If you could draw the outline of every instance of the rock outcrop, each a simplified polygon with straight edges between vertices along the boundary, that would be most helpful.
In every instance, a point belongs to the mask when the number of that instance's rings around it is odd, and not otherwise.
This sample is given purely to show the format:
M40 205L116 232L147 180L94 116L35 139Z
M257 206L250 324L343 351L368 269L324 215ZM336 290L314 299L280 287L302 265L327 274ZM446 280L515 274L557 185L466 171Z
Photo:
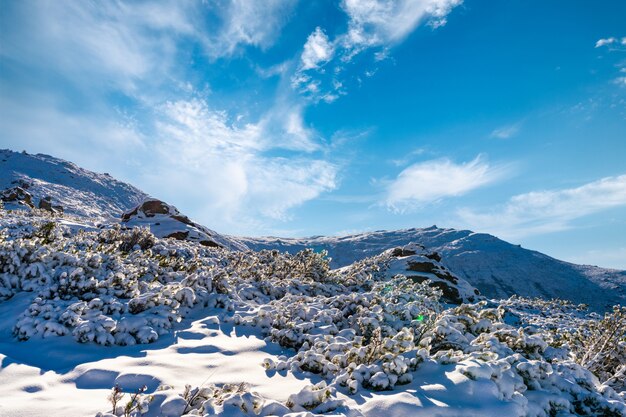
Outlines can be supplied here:
M202 245L212 247L220 247L233 250L248 250L245 245L231 238L226 237L220 234L194 222L184 215L179 212L177 208L160 200L152 198L147 198L140 204L131 210L124 213L121 218L123 224L129 227L139 226L142 227L149 227L151 231L155 236L163 238L173 238L179 240L186 240L196 242Z
M0 192L0 200L6 205L11 205L33 208L35 207L32 195L24 188L20 186L16 186L4 190Z
M456 276L444 266L440 263L441 257L438 253L427 249L421 244L411 243L402 247L397 247L386 251L391 257L388 273L391 275L402 274L417 282L422 282L430 279L430 285L441 289L443 294L443 299L447 302L454 304L460 304L464 302L475 302L482 298L479 291L471 285L465 280Z

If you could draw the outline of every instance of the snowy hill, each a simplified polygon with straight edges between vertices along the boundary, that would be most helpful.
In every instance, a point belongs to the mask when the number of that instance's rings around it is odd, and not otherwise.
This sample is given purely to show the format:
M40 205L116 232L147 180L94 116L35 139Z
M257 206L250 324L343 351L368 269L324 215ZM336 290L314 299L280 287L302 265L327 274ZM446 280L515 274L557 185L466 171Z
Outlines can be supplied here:
M371 232L340 237L286 238L239 238L225 236L192 221L168 204L166 212L147 215L140 206L151 199L145 193L130 185L116 180L107 174L98 174L81 168L70 162L42 154L33 155L0 149L0 196L5 202L5 207L25 206L46 207L52 211L62 211L87 219L107 219L109 224L121 221L124 227L147 226L158 237L168 236L241 250L275 249L295 253L303 249L327 250L332 259L331 266L335 268L349 265L358 260L377 255L389 249L416 243L441 256L441 264L457 277L469 283L467 288L476 288L488 298L504 298L514 295L548 298L561 298L590 305L594 310L603 311L617 303L626 304L626 271L614 270L568 263L508 243L490 235L463 230L431 228ZM120 219L125 212L128 218Z
M157 238L146 229L105 228L76 233L60 215L40 210L0 210L0 416L192 417L397 417L414 416L539 417L626 416L626 308L616 309L604 318L567 303L518 298L452 306L441 303L442 290L408 274L389 277L383 265L453 282L457 279L440 264L436 253L412 244L332 270L326 259L310 249L291 255L274 251L233 251L183 240Z
M336 267L348 265L357 260L377 254L387 249L406 245L412 242L418 243L440 254L442 258L441 263L458 276L463 278L489 298L505 298L515 294L528 297L561 298L577 303L584 303L596 310L603 311L617 303L626 304L626 271L607 269L593 266L577 265L555 259L544 254L514 245L487 234L477 233L466 230L444 229L433 226L429 228L371 232L340 237L288 238L240 238L252 250L276 249L293 253L308 247L318 250L327 250L332 259L331 266Z
M230 238L195 223L171 205L151 197L131 186L52 157L2 151L0 196L5 203L0 209L0 382L0 416L39 416L98 415L102 417L260 416L295 417L513 416L517 417L626 415L626 307L604 317L567 302L523 298L509 295L558 296L606 310L606 305L623 299L624 272L568 264L481 233L435 228L366 233L338 238L320 237L306 239ZM333 258L332 264L319 253L325 248ZM485 301L475 286L494 300ZM36 206L44 209L12 210Z
M99 174L83 169L72 163L48 155L21 153L8 150L0 150L0 191L15 188L19 188L18 192L26 192L30 197L32 206L40 207L46 204L46 198L53 205L59 207L66 213L89 218L118 218L125 211L139 204L147 195L138 189L126 183L117 180L107 174Z

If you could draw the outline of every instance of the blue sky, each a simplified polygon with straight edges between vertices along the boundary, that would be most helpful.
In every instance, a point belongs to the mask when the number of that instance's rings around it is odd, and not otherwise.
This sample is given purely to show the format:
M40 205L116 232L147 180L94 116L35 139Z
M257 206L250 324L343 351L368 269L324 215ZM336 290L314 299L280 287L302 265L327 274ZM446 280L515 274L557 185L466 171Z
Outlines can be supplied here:
M51 154L99 172L107 172L177 206L183 212L217 231L234 234L299 236L438 225L487 232L565 260L626 268L626 27L626 1L351 0L310 2L297 0L165 2L41 1L3 1L0 10L0 146Z

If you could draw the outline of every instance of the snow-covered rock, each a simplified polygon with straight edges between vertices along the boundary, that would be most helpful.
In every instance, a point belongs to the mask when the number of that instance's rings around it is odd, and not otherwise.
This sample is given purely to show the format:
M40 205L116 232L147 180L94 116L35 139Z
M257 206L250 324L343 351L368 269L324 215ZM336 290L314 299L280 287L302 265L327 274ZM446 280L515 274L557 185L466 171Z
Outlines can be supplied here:
M389 276L401 274L414 281L419 282L430 280L431 285L436 287L442 290L444 300L454 304L459 304L463 302L475 302L480 298L480 292L464 279L456 276L443 265L440 263L441 257L438 253L428 249L421 244L411 243L407 245L387 250L385 253L390 256L386 273Z
M146 198L142 203L130 210L124 213L121 218L122 222L128 227L149 227L151 231L155 236L163 238L174 238L180 240L187 240L200 243L205 246L216 247L221 247L233 250L247 250L245 245L232 238L226 237L218 233L192 221L186 216L180 213L177 208L160 200L152 198Z

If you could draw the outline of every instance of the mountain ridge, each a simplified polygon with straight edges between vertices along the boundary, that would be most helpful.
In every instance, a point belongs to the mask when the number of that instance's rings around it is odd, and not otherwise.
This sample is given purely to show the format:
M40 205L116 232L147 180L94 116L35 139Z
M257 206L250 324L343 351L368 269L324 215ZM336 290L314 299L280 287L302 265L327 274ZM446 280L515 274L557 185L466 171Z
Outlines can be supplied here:
M117 180L107 174L98 174L81 168L70 162L44 154L31 155L0 149L0 191L26 185L26 192L31 194L35 204L50 197L48 202L62 206L64 212L86 218L94 218L114 224L147 226L158 236L200 241L199 236L210 236L215 243L228 242L225 246L237 250L273 249L294 253L304 249L327 250L331 259L331 267L338 268L394 248L416 243L438 253L442 258L441 264L454 274L480 290L483 295L493 298L506 298L512 295L547 298L563 298L576 303L585 303L595 310L602 311L614 304L626 304L626 271L570 263L509 243L489 234L473 232L469 230L443 229L435 226L387 231L376 231L337 237L317 236L307 238L243 237L220 234L204 226L193 222L173 208L175 215L164 218L162 213L123 223L121 216L134 210L150 199L148 195L132 185ZM171 222L184 217L186 222Z
M597 310L603 310L616 303L623 303L626 299L626 271L587 265L579 265L556 259L540 252L509 243L489 234L473 232L469 230L445 229L433 226L426 228L414 228L391 231L377 231L338 237L290 238L240 238L250 249L281 249L292 253L306 247L329 251L332 267L340 267L394 246L402 246L412 242L420 244L440 254L444 265L455 274L463 278L480 290L483 295L493 298L505 298L513 294L524 296L538 296L544 298L563 298L579 303L585 303Z

